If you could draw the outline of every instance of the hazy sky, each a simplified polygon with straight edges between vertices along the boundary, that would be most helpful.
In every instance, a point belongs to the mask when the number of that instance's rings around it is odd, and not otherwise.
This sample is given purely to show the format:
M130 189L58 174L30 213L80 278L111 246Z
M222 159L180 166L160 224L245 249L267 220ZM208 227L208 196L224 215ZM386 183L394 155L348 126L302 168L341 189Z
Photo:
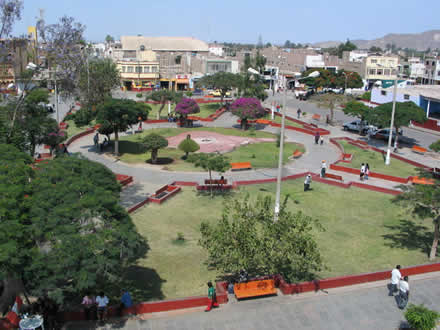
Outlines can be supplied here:
M249 0L186 0L181 1L167 0L24 0L24 13L21 21L16 24L14 33L18 35L25 33L27 25L34 25L40 9L44 9L46 23L54 23L60 17L66 15L71 16L86 26L86 39L93 41L101 41L108 33L118 39L121 35L170 36L192 36L209 42L216 41L227 41L256 43L260 34L264 42L283 43L287 40L298 43L351 39L373 39L389 33L411 33L440 28L440 0L371 0L367 1L327 0L273 0L269 1Z

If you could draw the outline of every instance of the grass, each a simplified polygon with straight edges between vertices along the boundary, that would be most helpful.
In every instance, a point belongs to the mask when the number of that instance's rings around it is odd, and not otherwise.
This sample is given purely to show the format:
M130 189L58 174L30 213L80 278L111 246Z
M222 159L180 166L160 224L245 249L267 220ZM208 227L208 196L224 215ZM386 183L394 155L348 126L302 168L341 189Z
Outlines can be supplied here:
M391 269L396 263L405 266L429 262L427 256L432 237L432 224L429 220L412 222L412 217L402 208L392 203L392 196L354 188L344 189L312 182L312 191L303 193L303 179L283 182L282 194L292 196L287 205L293 211L300 211L319 220L327 231L316 233L316 239L320 248L324 262L329 268L316 275L320 277L338 276ZM156 295L167 299L206 294L206 281L215 279L219 272L212 270L208 270L204 262L207 256L205 252L198 244L200 223L204 220L213 223L220 219L223 203L227 203L228 198L219 194L212 199L203 194L199 195L191 188L184 188L182 192L173 197L162 205L149 204L132 215L133 220L139 233L147 238L151 249L146 258L139 260L135 273L151 272L153 277L142 277L141 281L154 286ZM230 198L239 198L249 192L253 199L259 194L275 196L275 184L248 186L231 193ZM178 233L182 233L185 238L184 243L174 244ZM145 295L136 297L139 300L147 300L153 297Z
M203 118L207 118L208 116L212 114L221 107L221 103L201 103L203 104L199 104L200 110L200 112L193 115ZM157 119L157 114L159 109L161 105L159 104L148 104L151 108L152 109L149 113L148 119ZM167 119L168 113L168 104L167 106L166 104L161 113L161 119ZM174 112L176 106L172 104L171 107L171 112Z
M68 138L69 138L79 133L84 131L87 127L91 127L95 124L94 123L93 121L89 126L79 127L76 126L74 121L72 120L68 120L66 121L68 124L67 132Z
M385 165L384 157L381 153L369 150L364 150L352 145L345 141L339 141L344 148L345 152L349 154L353 154L353 158L351 163L345 163L341 165L345 166L360 169L362 163L368 163L370 167L370 171L399 177L405 177L411 176L417 174L414 166L400 160L392 158L389 166Z
M242 146L231 152L224 154L229 158L231 162L239 162L250 161L254 168L273 168L277 166L279 149L275 146L275 142L265 142ZM121 154L120 159L125 162L130 163L143 163L150 159L150 153L142 153L139 142L144 135L154 132L165 137L174 136L183 132L190 132L198 129L168 128L162 129L153 129L138 135L130 136L126 136L121 139L119 148ZM159 150L159 156L161 160L161 165L166 165L167 169L174 171L203 171L203 168L197 168L192 164L182 160L183 152L174 148L166 148ZM230 135L250 137L268 137L275 138L274 134L263 132L258 132L244 131L236 129L214 128L203 128L203 130L215 132ZM305 151L303 146L295 143L286 143L284 150L283 161L286 163L295 150Z
M264 119L273 121L273 122L281 125L282 119L282 117L278 116L274 116L274 120L271 119L271 114L269 113L262 118ZM286 126L292 126L300 128L304 128L303 127L302 125L297 123L293 121L291 121L286 118L285 123Z

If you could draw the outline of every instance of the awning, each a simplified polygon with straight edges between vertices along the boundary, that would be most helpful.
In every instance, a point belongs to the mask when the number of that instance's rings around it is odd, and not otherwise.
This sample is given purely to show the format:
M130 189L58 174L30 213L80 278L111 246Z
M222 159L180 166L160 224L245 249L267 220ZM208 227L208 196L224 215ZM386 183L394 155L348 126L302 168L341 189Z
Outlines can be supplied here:
M177 84L189 84L189 80L187 79L177 79Z

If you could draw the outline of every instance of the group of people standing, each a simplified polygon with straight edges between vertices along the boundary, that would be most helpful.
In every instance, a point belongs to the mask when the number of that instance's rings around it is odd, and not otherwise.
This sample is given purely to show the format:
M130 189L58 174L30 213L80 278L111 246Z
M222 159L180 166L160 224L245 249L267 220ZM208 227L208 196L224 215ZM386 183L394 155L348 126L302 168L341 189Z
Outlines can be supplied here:
M364 179L367 180L369 179L370 172L370 168L368 163L364 164L364 163L361 164L360 173L360 180L363 181Z
M95 320L104 321L108 318L107 312L109 300L105 293L101 291L96 297L92 295L88 292L83 298L82 303L86 320ZM117 310L118 312L118 316L122 316L122 311L126 308L132 307L132 299L130 293L126 290L121 290L121 296L120 303Z

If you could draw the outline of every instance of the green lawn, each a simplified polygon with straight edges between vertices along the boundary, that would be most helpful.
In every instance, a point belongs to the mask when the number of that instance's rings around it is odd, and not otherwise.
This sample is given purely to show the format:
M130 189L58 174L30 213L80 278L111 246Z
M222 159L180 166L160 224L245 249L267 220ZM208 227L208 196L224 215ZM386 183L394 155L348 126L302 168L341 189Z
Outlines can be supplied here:
M221 107L221 103L202 103L204 104L199 104L200 110L200 112L193 115L199 117L206 118L210 115L212 114ZM157 119L157 114L160 107L160 104L148 104L152 109L149 113L148 119ZM167 106L166 104L161 113L161 119L167 119L168 115L168 104ZM175 105L171 104L171 110L173 113L175 109Z
M229 158L231 162L241 162L250 161L254 168L273 168L277 166L279 149L275 146L275 142L265 142L263 143L257 143L239 147L233 151L225 154ZM139 142L144 135L154 132L165 137L174 136L183 132L190 132L198 129L182 128L164 128L162 129L154 129L132 136L125 136L121 139L119 148L121 154L120 159L125 162L130 163L143 163L150 159L150 153L142 153ZM166 168L173 171L203 171L203 168L197 168L192 164L181 159L184 153L177 149L173 148L159 149L159 158L164 159ZM266 137L275 138L274 134L256 131L254 132L235 129L217 128L200 128L205 130L229 135L251 137ZM285 143L283 162L287 162L292 154L297 149L304 152L304 146L293 143Z
M303 193L303 179L283 182L282 195L290 194L291 198L288 204L291 210L299 210L319 220L327 231L315 233L325 263L328 269L320 273L318 277L336 276L391 269L396 263L405 266L428 262L427 249L432 240L431 221L422 222L418 220L413 224L412 217L403 209L392 203L392 196L354 188L344 189L312 182L312 191ZM136 300L147 300L159 297L168 299L196 295L206 295L206 281L215 279L219 272L208 270L205 264L206 254L197 244L199 237L199 226L202 220L214 222L220 218L223 203L227 203L228 198L239 198L249 192L254 199L259 194L275 195L275 184L266 184L243 187L227 196L216 196L212 199L205 195L199 195L191 188L187 188L161 205L149 204L131 215L139 233L146 237L151 249L145 259L139 260L137 267L126 275L131 278L138 278L138 282L147 283L151 287L145 291L132 289L136 292ZM182 244L175 244L176 233L183 233L186 241Z
M285 124L287 126L292 126L302 128L303 126L293 121L289 120L286 117ZM274 116L274 118L273 122L281 125L282 119L282 117L278 116ZM271 120L272 121L270 112L263 117L263 119Z
M353 154L353 158L351 163L342 163L341 165L353 168L357 168L360 169L362 163L369 163L370 171L379 173L401 177L405 177L411 176L417 174L415 167L405 162L392 158L389 166L385 165L384 157L381 153L369 150L364 150L352 145L345 141L339 140L338 142L344 147L345 153Z
M91 127L95 124L94 123L93 121L89 126L85 127L78 127L76 126L74 121L72 120L67 120L68 126L67 130L68 138L72 137L72 136L84 131L87 127Z

